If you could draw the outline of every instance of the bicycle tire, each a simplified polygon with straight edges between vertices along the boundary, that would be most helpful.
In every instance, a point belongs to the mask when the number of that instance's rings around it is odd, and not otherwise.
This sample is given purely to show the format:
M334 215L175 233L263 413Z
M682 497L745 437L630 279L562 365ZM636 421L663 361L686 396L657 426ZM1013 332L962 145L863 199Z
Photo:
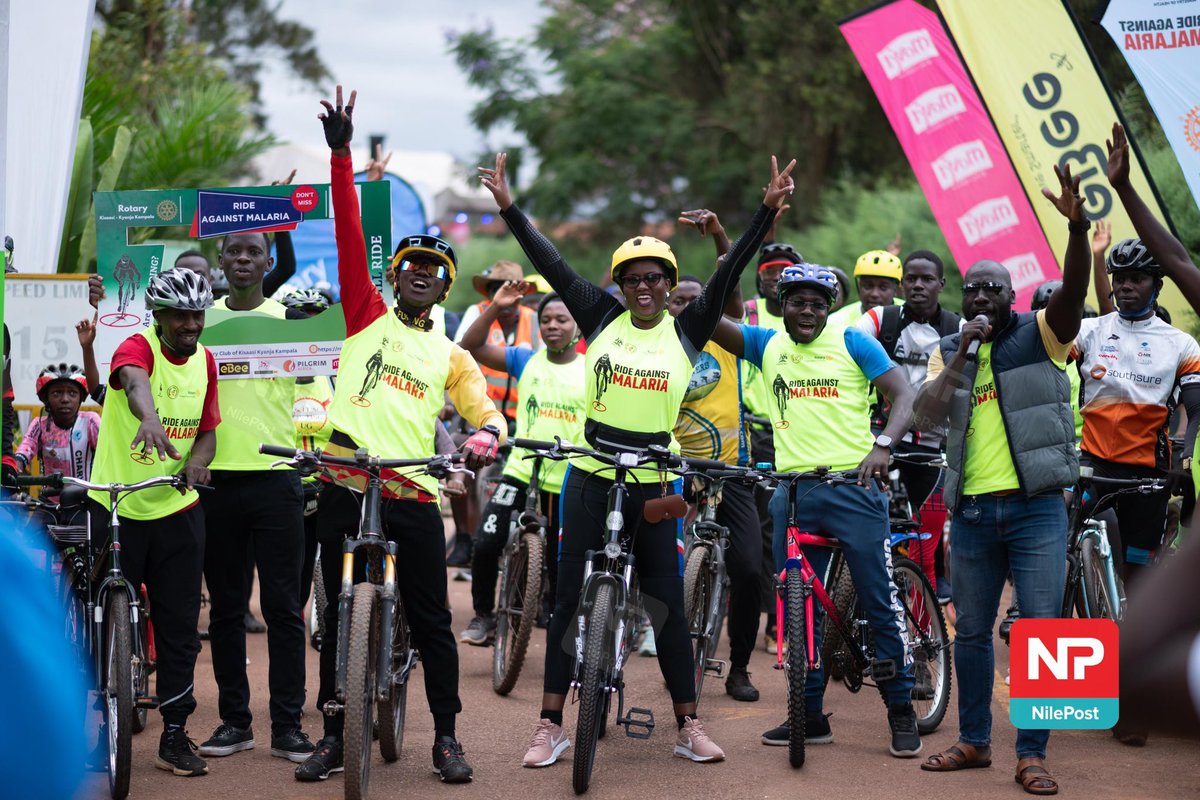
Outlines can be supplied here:
M846 649L847 644L840 632L827 618L822 629L821 660L824 670L824 679L827 686L830 680L841 681L845 676L844 671L846 664L851 663ZM826 589L833 604L841 619L849 624L856 601L856 593L844 558L838 558L838 564Z
M808 664L805 599L803 581L798 567L786 569L784 585L785 599L785 640L788 651L783 659L786 679L789 734L789 762L793 768L801 768L805 761L805 725L806 721L805 688Z
M409 662L412 650L411 635L401 597L396 597L393 624L393 634L390 655L392 666L390 672L391 684L385 698L378 701L378 715L379 747L383 759L390 763L399 759L403 745L408 683L412 673L403 674L399 673Z
M345 770L344 793L346 800L364 800L368 797L376 683L376 670L379 646L379 602L376 584L363 582L354 587L347 661L346 697L344 716L344 754Z
M131 621L129 599L123 590L118 588L107 595L104 621L104 640L106 644L105 675L103 676L105 719L109 749L108 770L110 794L114 800L122 800L128 795L131 770L133 710L133 677Z
M312 599L309 611L309 637L312 648L319 652L324 641L325 633L325 615L328 603L325 590L320 551L319 546L314 563L312 594Z
M696 544L688 555L684 573L685 616L693 642L694 674L697 704L701 700L707 661L713 648L709 633L709 610L711 606L713 583L711 546L705 544Z
M931 583L919 565L907 558L899 558L892 567L898 595L903 603L909 649L913 656L914 686L912 700L917 719L917 729L923 735L931 734L939 727L948 709L952 685L952 661L947 628L941 606ZM929 692L923 692L923 672L929 676Z
M545 542L542 536L534 533L523 533L519 544L505 561L501 575L501 607L497 616L497 630L493 645L493 690L500 695L507 695L515 686L520 675L530 639L540 609Z
M611 626L614 600L612 586L603 583L597 590L588 620L582 660L577 728L573 764L573 789L577 795L585 793L589 787L599 736L599 729L605 709L607 690L604 679L605 670L607 634Z
M1120 622L1119 599L1110 596L1105 575L1104 558L1101 554L1094 538L1088 536L1082 540L1080 550L1081 574L1079 585L1085 601L1080 616L1086 613L1091 619L1109 619Z

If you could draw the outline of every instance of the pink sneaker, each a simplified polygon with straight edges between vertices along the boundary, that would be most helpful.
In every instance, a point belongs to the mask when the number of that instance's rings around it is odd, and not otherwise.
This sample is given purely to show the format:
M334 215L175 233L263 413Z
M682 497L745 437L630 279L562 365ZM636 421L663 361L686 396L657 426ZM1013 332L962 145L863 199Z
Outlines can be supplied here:
M714 743L704 729L700 720L686 717L684 726L680 730L674 750L675 755L699 762L721 761L726 757L722 749Z
M532 741L523 761L523 766L530 768L546 767L556 762L563 752L569 748L570 743L563 728L547 719L539 719Z

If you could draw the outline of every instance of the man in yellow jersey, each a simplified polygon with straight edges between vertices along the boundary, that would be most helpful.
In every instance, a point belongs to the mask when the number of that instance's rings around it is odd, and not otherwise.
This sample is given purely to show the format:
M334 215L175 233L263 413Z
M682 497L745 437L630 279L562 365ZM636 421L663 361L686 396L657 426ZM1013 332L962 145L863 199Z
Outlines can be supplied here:
M246 564L252 556L258 571L260 607L267 627L272 756L303 762L314 748L301 729L305 676L305 634L300 603L300 583L304 552L303 496L299 475L292 469L271 469L272 459L257 452L261 443L286 443L294 440L293 413L295 378L275 377L220 381L219 393L224 423L217 432L217 454L212 464L214 490L203 498L207 530L205 577L210 599L210 635L214 676L218 685L220 724L200 747L201 756L226 756L255 747L246 663L245 613L252 588ZM263 279L273 264L265 233L231 233L222 240L219 265L231 290L215 307L249 317L286 319L286 307L263 295Z
M1014 293L1009 272L997 261L982 261L972 266L964 277L962 310L968 319L960 333L945 337L929 359L927 379L916 399L916 425L926 430L948 422L945 503L952 516L950 573L954 576L957 617L954 660L959 686L959 742L923 762L922 769L945 772L991 764L991 702L994 677L993 632L1002 590L1011 569L1022 619L1056 617L1060 611L1065 579L1067 518L1061 491L1077 482L1079 471L1065 362L1080 327L1089 275L1090 251L1078 178L1055 167L1062 195L1042 190L1068 220L1069 238L1064 263L1063 286L1053 293L1043 311L1013 313ZM1050 731L1020 727L1016 739L1016 778L1030 794L1054 794L1059 786L1043 764Z
M122 568L131 586L146 585L153 610L156 653L156 692L164 724L155 766L181 776L204 775L208 770L183 727L194 709L193 672L200 645L197 633L205 539L204 516L192 485L209 483L219 417L215 363L210 353L197 343L213 298L208 283L196 273L174 268L149 279L145 305L153 311L154 325L126 339L113 353L103 424L91 475L96 483L132 483L162 475L183 474L190 485L184 493L165 486L127 495L120 504ZM109 520L108 495L93 491L90 504L92 531L106 531Z
M836 472L856 470L859 484L825 485L811 478L780 485L771 501L776 573L783 569L787 556L786 532L791 491L796 499L796 521L801 530L820 532L838 537L863 612L874 636L878 668L890 665L893 677L877 681L887 705L887 718L891 734L890 753L896 757L916 757L922 746L911 698L914 683L913 662L907 646L904 615L892 577L888 500L882 489L894 445L910 426L912 391L901 369L889 359L881 344L854 327L829 327L827 314L837 291L835 275L821 266L805 264L785 268L778 285L786 326L785 332L721 321L713 340L756 364L771 387L779 389L770 412L776 434L776 469L787 472L810 472L824 466ZM805 687L805 742L812 744L832 743L833 734L823 707L824 668L810 670ZM868 387L877 387L892 403L892 413L881 435L871 433ZM792 730L787 722L763 734L764 745L787 745ZM805 556L820 575L831 557L827 548L806 548ZM820 639L822 613L814 618L814 636Z
M876 306L899 305L903 303L901 295L901 284L904 269L898 256L886 250L874 250L865 253L857 260L854 271L855 284L858 295L858 302L848 302L837 311L829 315L828 324L834 327L843 327L855 324L868 310Z
M458 411L479 430L462 445L470 467L477 467L493 461L506 425L487 394L484 377L467 352L433 329L430 310L447 296L456 272L454 251L446 241L425 234L402 238L392 259L396 305L390 310L371 280L349 148L355 92L343 108L341 86L337 87L337 106L322 100L326 113L320 115L331 152L331 184L341 297L347 328L331 412L330 452L349 454L360 448L384 459L429 457L435 454L435 427L447 390ZM385 536L398 544L402 557L397 560L397 584L421 661L428 704L434 720L433 764L443 782L458 783L471 781L473 773L456 738L455 720L462 707L458 694L458 657L448 608L443 525L437 502L437 480L429 476L407 478L386 472L381 514ZM360 521L360 493L340 483L325 486L319 502L318 539L323 552L336 552L347 535L355 535ZM324 715L325 735L312 755L295 770L297 781L317 781L343 769L342 733L344 714ZM337 648L322 648L317 710L334 698ZM337 640L339 573L330 569L323 574L328 605L325 620L327 641ZM359 391L372 358L380 361L380 380L365 394Z

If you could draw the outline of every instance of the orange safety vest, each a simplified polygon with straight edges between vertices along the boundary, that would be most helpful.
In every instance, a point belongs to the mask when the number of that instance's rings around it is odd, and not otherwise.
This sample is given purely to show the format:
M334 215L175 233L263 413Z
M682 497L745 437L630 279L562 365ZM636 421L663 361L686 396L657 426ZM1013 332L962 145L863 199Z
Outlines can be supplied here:
M485 378L487 386L487 394L499 410L510 422L516 419L518 404L517 381L504 370L495 370L480 364L480 369ZM488 344L499 347L524 345L533 348L535 344L536 332L536 312L528 307L520 306L518 322L512 341L506 340L503 329L499 321L493 323L488 334ZM476 305L480 312L490 304L487 300Z

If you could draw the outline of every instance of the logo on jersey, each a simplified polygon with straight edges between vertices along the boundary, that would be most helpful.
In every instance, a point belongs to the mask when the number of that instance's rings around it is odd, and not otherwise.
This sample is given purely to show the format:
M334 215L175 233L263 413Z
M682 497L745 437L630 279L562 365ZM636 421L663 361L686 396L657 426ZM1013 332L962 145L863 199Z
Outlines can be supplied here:
M603 354L598 360L594 367L594 371L596 378L596 387L594 399L592 403L593 409L603 412L607 409L601 400L608 388L613 376L613 367L608 354ZM615 344L619 345L619 339Z
M785 419L789 393L787 384L782 375L777 375L772 385L772 390L775 397L778 410L779 410L780 420L775 423L775 428L784 429L790 427L790 423Z

